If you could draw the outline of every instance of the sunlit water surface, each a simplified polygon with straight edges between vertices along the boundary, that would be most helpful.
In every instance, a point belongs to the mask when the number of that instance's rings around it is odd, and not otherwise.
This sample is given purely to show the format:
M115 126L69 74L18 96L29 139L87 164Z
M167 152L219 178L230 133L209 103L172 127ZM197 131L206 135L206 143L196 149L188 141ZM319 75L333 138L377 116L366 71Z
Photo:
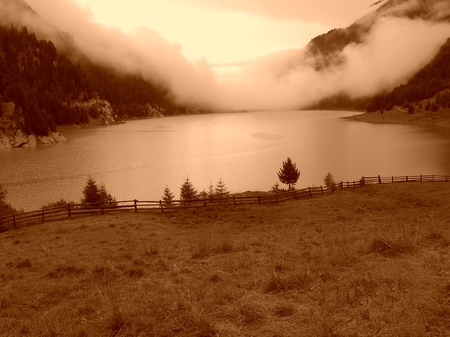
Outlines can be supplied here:
M297 188L323 185L323 178L330 171L338 181L357 180L364 176L383 175L450 174L450 133L448 128L402 125L372 124L348 120L341 118L355 113L349 112L311 111L273 111L267 112L217 114L130 121L123 125L67 131L63 133L69 140L61 144L40 146L32 148L0 151L0 183L8 188L7 201L16 207L26 210L38 209L44 204L62 199L79 202L87 178L91 176L99 183L103 182L117 200L160 200L166 185L179 197L179 189L187 176L199 191L207 190L210 183L216 184L220 177L232 193L250 190L268 191L278 181L277 174L283 160L290 156L301 172Z

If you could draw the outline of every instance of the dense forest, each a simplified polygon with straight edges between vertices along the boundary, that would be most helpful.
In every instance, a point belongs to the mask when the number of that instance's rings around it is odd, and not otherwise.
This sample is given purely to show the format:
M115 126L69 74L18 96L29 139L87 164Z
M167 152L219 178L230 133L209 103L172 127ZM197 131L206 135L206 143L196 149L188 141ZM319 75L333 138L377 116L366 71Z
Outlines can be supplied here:
M183 109L174 104L169 91L160 84L156 85L144 80L139 75L122 74L111 68L94 63L84 57L75 62L70 57L58 52L54 44L50 41L36 39L35 33L30 33L26 27L21 28L0 26L0 110L3 102L13 101L22 111L25 121L24 132L33 132L37 135L44 135L48 133L48 129L55 130L57 125L71 123L84 123L88 121L88 111L72 104L77 101L86 101L97 95L111 103L113 109L121 118L145 116L146 112L145 105L149 103L154 106L162 107L167 115Z
M432 97L441 91L450 87L450 39L448 39L435 57L430 63L415 74L407 83L396 88L391 92L379 94L373 97L353 99L348 95L343 93L330 97L325 98L315 104L308 107L308 109L351 110L366 110L369 112L380 110L391 110L395 105L400 106L404 106L426 100ZM439 107L450 107L450 94L439 94L433 102Z

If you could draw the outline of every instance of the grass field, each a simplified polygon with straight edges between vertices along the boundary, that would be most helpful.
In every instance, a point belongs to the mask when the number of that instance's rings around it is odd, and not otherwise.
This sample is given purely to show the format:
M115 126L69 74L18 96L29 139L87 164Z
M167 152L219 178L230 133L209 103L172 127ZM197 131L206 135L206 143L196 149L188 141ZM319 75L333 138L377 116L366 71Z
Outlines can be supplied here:
M389 185L372 185L359 189L337 192L330 196L273 205L203 209L170 213L133 213L113 214L26 226L0 233L0 336L325 336L450 336L450 183L400 183Z

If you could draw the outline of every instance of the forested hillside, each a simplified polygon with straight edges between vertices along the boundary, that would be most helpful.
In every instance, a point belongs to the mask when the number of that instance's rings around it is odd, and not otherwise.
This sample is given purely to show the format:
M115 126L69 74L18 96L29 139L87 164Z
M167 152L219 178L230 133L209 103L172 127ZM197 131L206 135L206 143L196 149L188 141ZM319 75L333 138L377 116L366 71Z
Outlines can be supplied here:
M430 63L416 74L407 84L397 87L390 93L376 96L368 102L366 109L370 112L382 109L389 110L395 105L402 105L427 99L439 92L450 87L450 39L448 39L445 44L441 47L440 51ZM450 96L447 95L443 96L439 95L436 103L442 107L450 107Z
M351 110L367 110L369 113L377 110L390 110L395 105L401 106L428 99L444 89L450 88L450 38L449 38L432 61L426 66L414 75L407 83L396 88L390 92L381 94L371 97L353 99L348 95L344 93L331 97L328 97L313 105L308 107L310 109L319 109L342 110L346 109ZM450 95L439 95L437 98L438 107L450 107Z
M120 117L126 117L147 116L148 104L165 111L164 114L172 114L183 108L175 105L171 100L169 91L160 85L155 85L143 80L139 75L122 74L108 67L96 64L85 57L80 57L78 62L73 62L69 56L59 53L52 41L38 40L34 33L30 33L26 27L21 28L0 26L0 103L12 101L20 108L24 117L24 132L39 135L44 135L48 133L48 129L55 130L57 125L71 123L83 123L88 121L88 113L95 114L95 111L86 111L73 103L86 101L97 95L111 104L114 111Z

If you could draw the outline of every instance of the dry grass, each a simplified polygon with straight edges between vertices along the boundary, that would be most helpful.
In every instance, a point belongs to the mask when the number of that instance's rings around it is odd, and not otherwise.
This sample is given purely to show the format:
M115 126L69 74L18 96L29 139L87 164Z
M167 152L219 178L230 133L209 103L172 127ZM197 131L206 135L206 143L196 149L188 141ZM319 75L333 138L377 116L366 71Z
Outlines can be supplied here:
M278 205L238 207L185 211L169 214L149 213L105 215L22 227L0 234L0 336L322 336L450 336L450 183L410 183L381 186L370 186L321 198L283 203Z

